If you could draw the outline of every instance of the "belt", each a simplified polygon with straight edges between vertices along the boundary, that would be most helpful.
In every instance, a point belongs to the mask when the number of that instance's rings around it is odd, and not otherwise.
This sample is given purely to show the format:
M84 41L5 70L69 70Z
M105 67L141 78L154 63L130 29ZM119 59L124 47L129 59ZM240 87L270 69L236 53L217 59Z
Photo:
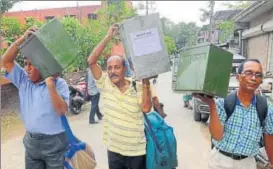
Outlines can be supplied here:
M220 153L235 160L241 160L247 158L248 158L248 156L235 154L229 153L221 150L217 148L216 148Z
M42 139L52 138L56 136L66 134L63 132L58 134L50 135L46 134L38 133L27 132L27 133L31 138L43 140Z

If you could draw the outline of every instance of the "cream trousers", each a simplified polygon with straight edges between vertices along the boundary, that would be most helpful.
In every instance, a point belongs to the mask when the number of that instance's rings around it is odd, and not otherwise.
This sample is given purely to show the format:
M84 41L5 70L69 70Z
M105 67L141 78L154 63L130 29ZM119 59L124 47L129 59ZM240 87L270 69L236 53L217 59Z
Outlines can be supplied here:
M254 157L250 157L240 160L233 160L233 159L222 154L215 148L211 151L211 153L209 161L209 169L257 169L257 165Z

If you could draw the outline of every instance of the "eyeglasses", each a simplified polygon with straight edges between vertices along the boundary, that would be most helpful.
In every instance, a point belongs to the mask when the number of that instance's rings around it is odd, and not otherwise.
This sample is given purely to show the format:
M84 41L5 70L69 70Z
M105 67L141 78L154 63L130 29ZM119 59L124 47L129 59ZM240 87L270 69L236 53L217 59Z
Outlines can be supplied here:
M252 78L254 75L255 77L256 78L262 79L263 78L263 74L259 72L256 73L251 71L246 71L241 73L247 77Z

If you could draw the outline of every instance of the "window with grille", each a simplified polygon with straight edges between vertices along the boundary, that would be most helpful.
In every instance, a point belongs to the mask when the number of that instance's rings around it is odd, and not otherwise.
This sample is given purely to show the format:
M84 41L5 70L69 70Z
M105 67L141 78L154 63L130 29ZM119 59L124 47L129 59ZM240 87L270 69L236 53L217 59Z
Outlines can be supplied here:
M97 18L97 14L91 13L92 14L88 14L88 19L96 20Z
M48 21L55 18L55 16L47 16L44 18Z

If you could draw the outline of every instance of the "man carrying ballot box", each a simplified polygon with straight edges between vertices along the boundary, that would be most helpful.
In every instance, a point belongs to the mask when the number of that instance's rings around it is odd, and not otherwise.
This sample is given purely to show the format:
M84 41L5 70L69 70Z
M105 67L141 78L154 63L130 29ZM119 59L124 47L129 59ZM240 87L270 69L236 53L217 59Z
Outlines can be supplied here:
M264 141L265 147L269 160L271 168L273 168L273 110L271 105L268 105L266 100L263 96L255 95L255 92L262 82L263 78L262 64L257 59L250 59L243 62L238 68L237 80L239 81L239 90L228 95L226 99L219 99L216 101L212 98L196 95L194 96L199 98L208 104L210 108L210 120L209 127L211 135L212 135L214 148L213 148L209 162L209 169L256 169L257 167L254 156L259 153L260 144L262 136L264 136Z
M6 70L6 77L19 89L21 119L22 118L26 131L26 135L24 136L23 143L25 147L25 169L64 169L64 152L66 151L68 144L60 116L66 113L69 100L69 91L67 83L63 79L56 77L50 77L43 79L39 71L32 65L30 60L25 59L25 70L14 61L19 51L19 47L28 36L38 29L34 27L26 31L23 36L16 40L7 50L2 57L2 65Z
M102 72L101 68L98 66L97 62L106 46L117 32L117 27L111 26L106 36L96 47L91 54L88 59L89 66L96 82L97 87L100 89L104 105L104 127L103 140L108 150L108 161L110 169L142 169L146 168L145 156L146 152L146 141L144 129L144 118L143 113L150 112L152 105L149 79L143 79L142 84L137 83L135 87L130 79L125 78L125 72L126 70L124 57L118 56L111 56L107 61L107 73Z

